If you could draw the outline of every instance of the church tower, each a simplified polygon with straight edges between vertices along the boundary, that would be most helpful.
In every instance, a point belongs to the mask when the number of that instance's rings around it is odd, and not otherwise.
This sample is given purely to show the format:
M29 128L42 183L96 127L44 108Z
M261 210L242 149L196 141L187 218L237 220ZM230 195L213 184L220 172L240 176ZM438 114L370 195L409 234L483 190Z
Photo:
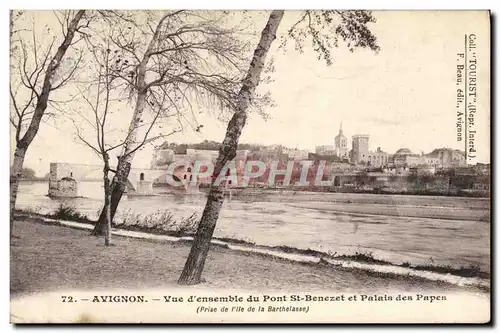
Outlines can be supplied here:
M335 151L337 156L343 159L348 158L348 154L347 137L343 135L342 123L341 121L338 135L335 138Z

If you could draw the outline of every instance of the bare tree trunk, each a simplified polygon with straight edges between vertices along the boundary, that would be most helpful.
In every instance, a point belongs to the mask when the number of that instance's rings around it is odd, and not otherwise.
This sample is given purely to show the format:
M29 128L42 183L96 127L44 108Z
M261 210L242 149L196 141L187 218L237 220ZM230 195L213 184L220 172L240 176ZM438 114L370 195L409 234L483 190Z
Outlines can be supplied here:
M106 218L105 237L105 246L110 246L111 242L111 216L110 203L111 193L109 175L108 177L109 171L109 155L104 154L103 158L104 162L103 176L104 184L104 192L105 196L104 201L104 209Z
M60 65L61 61L70 45L78 28L78 24L86 10L79 10L70 23L63 41L56 53L47 67L41 91L37 98L36 106L30 123L23 137L16 142L16 150L14 158L14 164L11 171L11 185L10 198L11 212L14 212L17 196L19 175L23 167L24 157L29 146L32 142L38 132L41 121L47 107L50 93L52 89L52 81L55 74ZM11 236L13 223L11 219Z
M13 226L15 207L17 196L19 184L19 180L21 175L23 165L26 152L26 148L21 148L18 146L15 151L13 163L11 167L10 178L10 235L12 238L13 232Z
M250 103L255 94L255 90L259 83L267 54L272 43L276 37L276 32L284 13L282 10L272 12L265 27L262 32L259 43L255 51L246 77L238 94L237 109L228 125L225 137L219 151L219 155L214 170L214 174L218 176L226 163L235 158L240 135L245 125L247 117L247 110ZM188 285L197 284L201 282L201 277L215 227L223 203L224 197L222 188L214 185L213 180L203 214L188 257L178 283Z
M111 244L111 222L110 203L110 197L111 197L107 192L106 194L105 205L106 219L105 238L105 246L110 246Z
M111 222L113 221L117 208L122 196L126 189L127 180L130 170L131 165L127 162L122 162L120 160L117 167L117 172L114 177L110 185L110 218ZM106 210L103 208L96 224L92 233L94 235L103 235L105 230L106 222Z
M111 211L111 217L113 219L122 196L126 189L128 176L129 175L132 161L135 154L137 133L145 106L146 102L146 92L144 91L138 93L138 97L133 117L130 125L128 139L125 145L124 154L120 158L115 175L112 182ZM92 234L97 235L102 234L105 223L105 213L103 209L92 233Z
M111 218L113 219L122 196L125 191L128 177L133 159L137 148L137 137L143 112L146 106L147 86L145 79L147 65L151 56L150 53L155 44L159 34L160 22L144 56L138 67L137 74L137 100L133 116L129 126L127 138L124 147L125 147L123 155L120 157L116 172L112 182L111 213ZM105 220L105 213L103 209L92 233L94 235L102 235Z

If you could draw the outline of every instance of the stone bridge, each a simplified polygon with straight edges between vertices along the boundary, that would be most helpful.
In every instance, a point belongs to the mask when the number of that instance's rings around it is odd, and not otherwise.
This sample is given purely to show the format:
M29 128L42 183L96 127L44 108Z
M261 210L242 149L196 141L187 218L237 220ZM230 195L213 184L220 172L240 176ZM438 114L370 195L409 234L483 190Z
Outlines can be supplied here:
M66 163L50 163L49 192L49 196L56 197L74 197L78 196L78 182L87 181L103 181L103 165L93 165ZM167 170L163 169L145 169L131 168L127 183L127 195L153 195L153 183L159 179L167 177ZM191 184L188 180L193 178L186 176L186 170L180 169L175 171L172 177L177 181L182 181L185 192L199 192L198 184ZM111 179L114 173L110 173ZM113 165L111 168L116 169Z

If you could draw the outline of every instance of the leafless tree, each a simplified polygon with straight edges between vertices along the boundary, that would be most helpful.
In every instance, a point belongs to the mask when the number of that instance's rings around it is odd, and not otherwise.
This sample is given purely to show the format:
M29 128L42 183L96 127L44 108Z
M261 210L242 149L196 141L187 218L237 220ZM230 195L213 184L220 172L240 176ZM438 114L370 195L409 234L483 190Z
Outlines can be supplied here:
M341 39L351 51L358 47L366 47L376 51L380 48L376 45L376 38L368 29L367 24L376 21L369 11L305 11L297 22L287 31L287 38L282 39L282 47L286 46L287 39L294 40L296 50L302 51L304 41L312 40L313 49L318 52L318 59L324 59L328 65L332 64L331 49L338 46ZM226 134L219 151L219 155L214 168L214 174L218 175L227 162L233 159L236 155L239 139L247 119L248 107L255 95L255 91L260 82L267 55L271 45L276 38L277 31L285 11L275 10L270 13L268 21L261 34L260 40L255 50L245 78L236 99L236 110L227 127ZM215 179L212 183L205 208L194 239L192 247L179 280L178 284L199 284L209 250L212 237L224 199L224 189L218 185L214 185Z
M116 112L117 104L123 102L124 98L121 93L123 86L127 83L121 80L120 70L122 66L120 63L121 53L111 51L111 41L108 37L99 38L101 47L92 41L96 38L85 37L92 60L87 68L91 73L85 82L81 82L77 87L80 95L74 101L78 103L82 102L85 106L83 111L75 105L73 107L72 118L77 137L82 143L93 151L103 162L104 204L103 209L105 216L105 245L109 246L111 242L111 189L109 172L115 172L110 162L110 154L113 150L123 148L131 135L130 131L120 138L110 134L116 129L112 117ZM161 101L157 101L153 96L148 96L156 101L155 106L148 106L153 116L149 122L141 124L142 132L142 137L139 143L135 146L134 150L130 150L127 154L132 154L144 146L157 140L173 134L179 130L174 130L165 134L151 135L151 131L155 125L176 114L168 111L171 104L165 97ZM127 157L123 154L122 158Z
M13 215L15 208L20 176L27 150L38 132L42 119L46 114L46 110L52 93L64 87L73 77L81 60L81 56L77 54L70 64L64 61L68 50L79 40L74 38L89 22L85 19L85 10L74 11L66 11L60 16L61 32L52 37L45 37L42 42L34 29L16 28L15 23L20 13L11 12L10 19L11 33L11 66L10 99L11 103L10 122L14 132L16 143L14 157L11 167L10 179L11 236L13 227ZM46 28L47 36L51 36L50 29Z
M220 111L218 117L227 117L236 109L238 90L245 72L244 65L248 61L247 44L241 41L239 34L240 27L229 24L223 12L195 11L178 10L165 12L114 13L121 21L111 36L112 46L110 51L119 53L121 57L117 61L120 66L115 73L127 86L134 109L122 155L119 159L116 173L111 184L111 217L112 219L126 187L127 179L137 146L140 142L137 137L147 106L153 106L165 99L170 103L169 108L176 110L179 115L190 113L194 118L205 109L216 109ZM259 96L252 105L256 111L261 112L268 101L267 96ZM105 214L103 210L94 230L94 234L102 234L104 229ZM190 125L197 129L197 124Z

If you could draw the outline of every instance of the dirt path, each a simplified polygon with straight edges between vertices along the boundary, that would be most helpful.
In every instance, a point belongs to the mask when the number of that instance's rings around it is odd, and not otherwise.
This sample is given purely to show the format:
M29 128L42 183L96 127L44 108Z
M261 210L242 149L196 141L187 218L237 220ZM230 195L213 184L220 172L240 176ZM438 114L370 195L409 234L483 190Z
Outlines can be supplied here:
M88 231L69 228L58 225L44 224L38 220L25 220L15 222L14 233L20 237L13 240L11 247L11 293L12 297L33 292L50 291L73 289L86 290L109 288L154 288L174 285L180 274L189 250L189 244L163 242L117 237L113 239L114 246L105 248L101 238L90 236ZM464 291L471 290L444 283L405 276L385 275L360 270L338 268L314 264L302 264L258 254L234 251L216 246L212 246L204 271L205 284L206 288L231 288L251 290L288 291L304 290L309 292L326 290L335 291L409 291L430 290L450 291L457 290Z

